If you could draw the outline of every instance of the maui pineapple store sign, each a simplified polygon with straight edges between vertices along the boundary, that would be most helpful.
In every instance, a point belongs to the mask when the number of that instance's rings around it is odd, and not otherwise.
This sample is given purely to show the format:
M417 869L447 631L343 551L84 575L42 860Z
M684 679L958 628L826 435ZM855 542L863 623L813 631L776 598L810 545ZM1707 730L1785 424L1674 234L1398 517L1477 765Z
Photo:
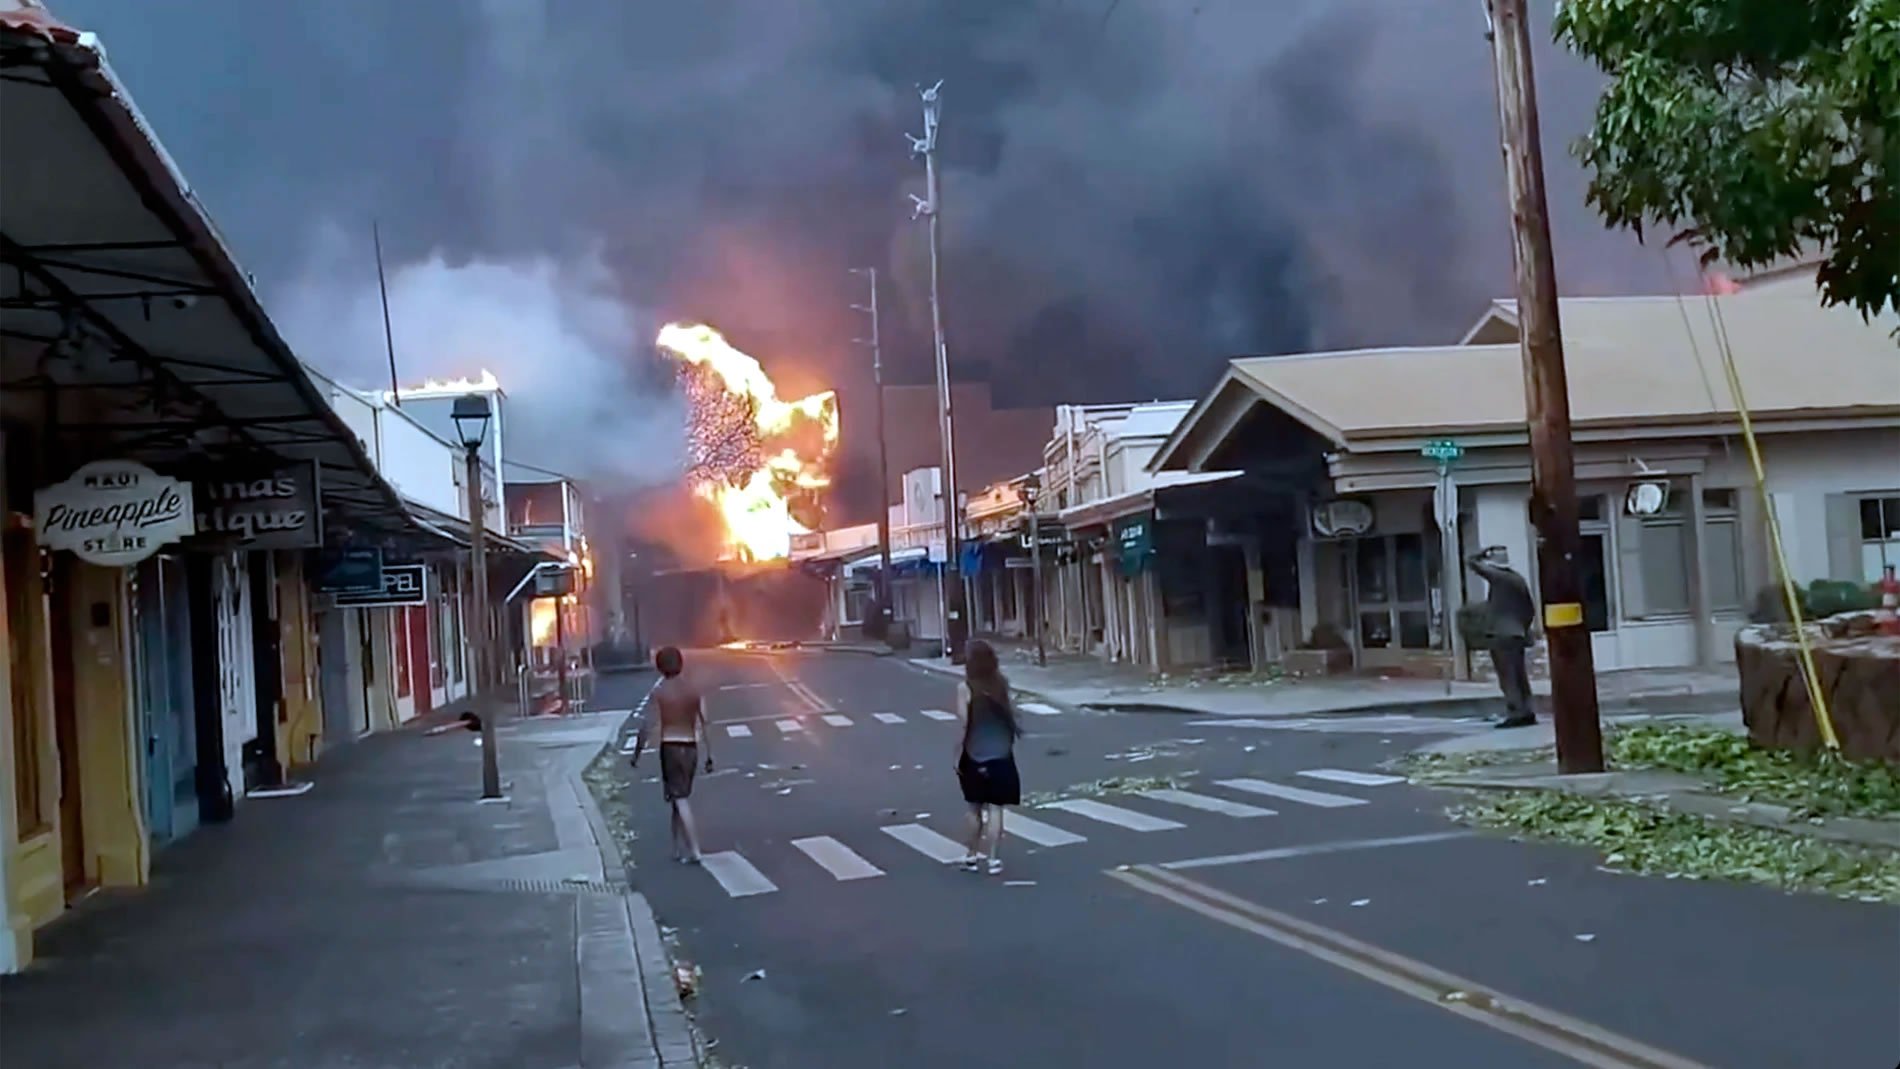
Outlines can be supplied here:
M85 464L64 482L41 489L35 496L35 520L41 545L51 550L69 550L84 561L105 566L124 566L138 563L196 530L191 484L158 474L136 462L108 460Z

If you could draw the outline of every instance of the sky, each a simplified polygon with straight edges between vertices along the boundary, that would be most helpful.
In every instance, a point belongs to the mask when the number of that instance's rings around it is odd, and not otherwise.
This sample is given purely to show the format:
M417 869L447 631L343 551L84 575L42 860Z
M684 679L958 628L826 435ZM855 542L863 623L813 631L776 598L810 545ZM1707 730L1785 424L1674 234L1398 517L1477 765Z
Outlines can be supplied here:
M682 414L651 354L651 337L668 318L704 319L763 360L786 396L837 386L846 425L845 497L866 497L870 390L855 266L880 268L886 371L894 382L926 383L931 375L925 230L909 211L923 174L903 135L922 131L916 86L942 78L943 302L956 377L989 382L998 406L1195 397L1233 356L1372 345L1452 342L1511 281L1492 71L1479 0L726 0L696 4L604 0L50 1L60 18L99 35L115 68L219 224L293 346L325 371L369 388L388 380L370 227L380 227L389 274L395 348L405 381L495 371L511 394L513 436L530 462L639 485L675 476ZM1584 202L1584 178L1566 146L1586 128L1601 78L1548 42L1548 5L1531 5L1560 285L1567 295L1670 290L1678 285L1661 253L1604 228Z

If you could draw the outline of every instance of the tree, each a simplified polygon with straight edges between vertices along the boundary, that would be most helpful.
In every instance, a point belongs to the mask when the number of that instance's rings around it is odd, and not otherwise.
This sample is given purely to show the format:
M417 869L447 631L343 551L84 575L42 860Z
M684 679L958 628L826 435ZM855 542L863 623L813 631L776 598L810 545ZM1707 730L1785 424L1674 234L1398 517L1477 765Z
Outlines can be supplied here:
M1852 305L1867 317L1900 306L1900 0L1569 0L1558 7L1557 37L1611 75L1590 133L1576 148L1591 174L1588 198L1610 224L1637 231L1658 223L1675 231L1672 238L1702 250L1703 263L1718 259L1753 268L1808 251L1823 255L1818 276L1823 303Z

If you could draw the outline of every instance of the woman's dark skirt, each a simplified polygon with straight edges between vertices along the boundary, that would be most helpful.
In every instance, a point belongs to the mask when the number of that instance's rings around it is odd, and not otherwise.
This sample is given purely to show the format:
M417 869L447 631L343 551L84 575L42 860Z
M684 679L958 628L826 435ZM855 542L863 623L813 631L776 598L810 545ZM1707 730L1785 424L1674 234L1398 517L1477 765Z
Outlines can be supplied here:
M973 805L1019 805L1021 801L1021 786L1018 770L1012 757L980 762L973 761L966 755L959 762L957 773L964 800Z

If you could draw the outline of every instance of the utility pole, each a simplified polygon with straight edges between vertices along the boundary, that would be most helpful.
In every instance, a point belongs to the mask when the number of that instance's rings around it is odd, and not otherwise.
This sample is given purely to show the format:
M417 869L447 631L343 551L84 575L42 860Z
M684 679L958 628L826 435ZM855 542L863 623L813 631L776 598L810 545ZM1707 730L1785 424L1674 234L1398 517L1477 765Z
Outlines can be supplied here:
M378 276L379 288L388 362L391 380L391 402L397 407L401 406L400 387L393 344L393 333L380 236L379 222L372 220L372 233Z
M868 345L871 351L873 364L879 485L877 518L880 558L880 566L876 600L882 637L887 637L892 615L890 603L891 544L890 540L888 458L885 419L885 397L881 369L881 345L878 304L877 271L875 267L849 269L853 273L868 276L870 294L868 305L852 305L854 309L869 314L871 331L869 339L858 339L859 344Z
M1581 549L1567 387L1528 27L1523 0L1488 0L1489 34L1493 46L1513 233L1513 251L1532 468L1531 513L1538 535L1537 557L1552 687L1552 712L1559 769L1563 773L1600 772L1604 766L1590 632L1586 626L1579 566Z
M924 136L911 138L913 154L923 157L926 169L926 197L914 197L914 217L927 219L931 285L931 300L942 459L941 469L945 558L941 573L946 655L953 664L963 663L966 626L963 611L963 586L960 575L959 515L951 389L941 296L940 193L937 148L941 82L920 91L924 116Z

